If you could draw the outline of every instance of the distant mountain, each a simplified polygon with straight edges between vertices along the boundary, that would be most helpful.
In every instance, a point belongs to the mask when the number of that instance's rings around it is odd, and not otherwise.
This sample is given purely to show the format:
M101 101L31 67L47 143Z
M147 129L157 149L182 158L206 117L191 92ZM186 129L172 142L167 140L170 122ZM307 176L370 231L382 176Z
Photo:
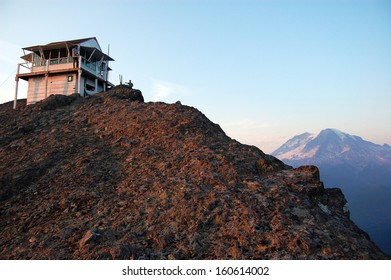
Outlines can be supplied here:
M351 135L335 129L325 129L317 134L305 133L295 136L271 154L293 167L305 165L315 165L319 167L321 178L327 187L341 187L350 204L352 220L369 233L374 241L387 253L391 254L391 210L391 146L386 144L380 145L367 141L358 136Z
M335 165L342 164L347 165L358 171L371 166L391 166L391 147L386 144L382 146L362 139L361 137L348 134L335 129L326 129L317 134L304 133L289 140L282 146L272 153L275 156L291 165L316 164L328 164Z

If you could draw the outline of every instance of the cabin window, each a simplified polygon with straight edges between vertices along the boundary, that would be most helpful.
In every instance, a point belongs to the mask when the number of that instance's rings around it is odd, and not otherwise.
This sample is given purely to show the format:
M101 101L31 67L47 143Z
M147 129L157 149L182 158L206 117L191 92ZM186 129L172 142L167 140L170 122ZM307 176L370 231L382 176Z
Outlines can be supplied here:
M86 58L86 53L84 49L82 47L80 50L80 55L84 58Z
M43 58L45 59L49 59L50 55L50 50L44 50L43 53Z
M86 85L86 90L91 91L95 91L95 87L91 85L87 84Z
M69 75L67 80L69 81L67 82L72 82L73 80L73 76L71 75Z
M33 66L42 66L46 65L46 61L43 59L41 59L41 58L38 54L34 53L33 56Z
M60 51L60 56L61 58L68 57L68 52L66 48L61 48Z
M59 49L52 49L50 52L50 59L55 59L59 58Z

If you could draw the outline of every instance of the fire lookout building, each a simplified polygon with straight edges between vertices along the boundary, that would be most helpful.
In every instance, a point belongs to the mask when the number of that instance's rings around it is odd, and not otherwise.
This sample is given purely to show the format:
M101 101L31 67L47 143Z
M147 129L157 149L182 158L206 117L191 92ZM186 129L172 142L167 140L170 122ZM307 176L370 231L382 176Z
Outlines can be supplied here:
M111 57L103 53L95 37L67 41L55 42L44 45L40 45L22 48L24 52L28 51L28 53L21 57L26 62L18 64L16 78L16 84L14 108L16 105L19 78L28 81L27 104L31 104L39 101L47 97L52 94L70 95L76 93L84 96L104 91L109 87L114 86L108 81L109 65L109 61L114 61ZM29 70L27 73L20 73L21 65Z

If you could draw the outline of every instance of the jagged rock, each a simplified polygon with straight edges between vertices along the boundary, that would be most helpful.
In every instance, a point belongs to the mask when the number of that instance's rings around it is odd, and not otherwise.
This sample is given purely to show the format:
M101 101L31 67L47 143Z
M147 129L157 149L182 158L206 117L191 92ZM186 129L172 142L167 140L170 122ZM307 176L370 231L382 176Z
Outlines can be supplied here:
M65 99L57 97L15 110L10 109L10 104L0 105L0 259L382 259L387 258L349 218L346 201L339 189L324 189L317 167L291 168L253 146L244 145L228 137L220 127L194 108L177 104L126 102L130 96L114 90L86 98Z
M42 100L35 104L34 109L34 110L41 111L52 110L66 106L70 105L73 102L77 99L82 97L78 94L74 94L66 96L67 95L54 94L56 95L51 95L45 99Z
M126 99L130 101L135 101L144 102L144 99L142 94L140 90L138 89L134 89L131 87L127 85L119 85L114 87L107 92L101 93L98 95L109 95L116 98L122 99Z
M84 245L92 241L95 241L101 237L102 235L101 231L97 229L91 229L93 230L88 230L84 235L82 239L78 242L80 248L84 247Z
M110 252L112 259L135 259L135 251L133 247L132 246L124 245L114 245L110 250Z

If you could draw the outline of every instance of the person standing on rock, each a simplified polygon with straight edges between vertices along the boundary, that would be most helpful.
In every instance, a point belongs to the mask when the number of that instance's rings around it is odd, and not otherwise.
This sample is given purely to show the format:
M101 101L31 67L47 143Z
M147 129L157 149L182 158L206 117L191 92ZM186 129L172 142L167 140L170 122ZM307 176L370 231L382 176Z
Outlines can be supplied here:
M132 84L131 80L129 80L128 85L130 88L131 89L133 89L133 82Z

